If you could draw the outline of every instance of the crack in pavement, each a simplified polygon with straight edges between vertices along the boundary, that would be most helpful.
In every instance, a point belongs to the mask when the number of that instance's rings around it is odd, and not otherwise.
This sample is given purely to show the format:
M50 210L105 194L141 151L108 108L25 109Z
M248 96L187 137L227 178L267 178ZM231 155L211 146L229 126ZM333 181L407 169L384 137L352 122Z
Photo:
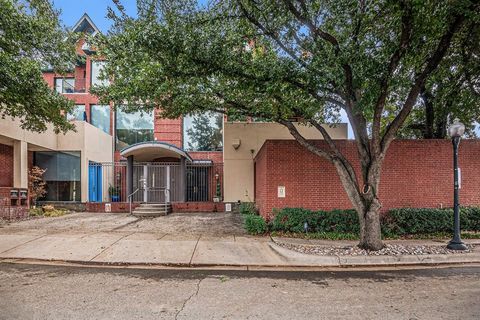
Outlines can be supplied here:
M44 234L44 235L37 237L28 241L24 242L9 249L5 250L1 252L0 253L0 254L4 254L8 252L18 248L24 245L37 240L42 238L48 236L48 234Z
M177 320L179 315L184 309L189 301L195 296L199 296L198 295L200 289L200 285L202 281L206 279L207 278L202 278L201 280L200 278L196 285L196 291L189 296L183 303L181 308L179 310L175 315L175 320Z
M135 233L136 232L132 232L128 234L121 237L117 240L109 245L99 253L89 260L90 261L92 261L98 257L107 250L117 243L121 240Z

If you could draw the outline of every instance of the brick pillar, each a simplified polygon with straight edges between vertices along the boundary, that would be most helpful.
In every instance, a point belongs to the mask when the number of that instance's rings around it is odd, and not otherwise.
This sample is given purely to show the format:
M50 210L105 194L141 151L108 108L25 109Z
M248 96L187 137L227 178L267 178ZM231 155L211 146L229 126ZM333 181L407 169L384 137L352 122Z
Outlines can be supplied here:
M14 158L14 164L13 169L14 177L13 186L16 188L28 188L28 154L27 143L24 141L20 141L16 140L13 145L14 151L13 150Z

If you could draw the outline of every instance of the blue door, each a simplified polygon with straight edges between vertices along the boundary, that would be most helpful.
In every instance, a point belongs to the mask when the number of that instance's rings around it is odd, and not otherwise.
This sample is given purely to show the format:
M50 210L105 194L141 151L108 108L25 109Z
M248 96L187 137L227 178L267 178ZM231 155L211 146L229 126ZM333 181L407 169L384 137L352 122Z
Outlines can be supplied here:
M91 162L89 165L89 201L92 202L101 202L102 200L102 168L100 164L98 164Z

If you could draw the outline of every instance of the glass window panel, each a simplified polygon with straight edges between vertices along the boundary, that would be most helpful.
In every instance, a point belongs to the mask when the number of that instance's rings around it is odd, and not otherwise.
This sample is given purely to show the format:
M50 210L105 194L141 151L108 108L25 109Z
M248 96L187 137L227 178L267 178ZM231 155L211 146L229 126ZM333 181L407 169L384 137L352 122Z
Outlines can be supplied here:
M47 193L42 200L51 201L81 201L81 194L80 179L81 175L80 170L80 152L35 152L34 157L34 165L46 170L46 171L43 177L47 185Z
M99 79L101 71L104 67L105 62L103 61L92 61L91 64L91 85L105 85L109 84L107 79L103 80Z
M184 149L190 151L222 151L223 135L223 115L221 114L211 112L197 115L189 115L184 118L183 132L184 142Z
M70 121L76 120L83 121L84 121L85 105L77 104L72 111L67 114L67 120Z
M116 116L116 150L120 150L132 144L154 140L154 121L153 112L145 113L137 112L131 113L127 113L117 109Z
M55 88L56 92L63 93L73 93L74 91L75 83L75 79L73 78L55 78Z
M110 106L108 105L92 105L91 108L91 124L109 134L110 132Z

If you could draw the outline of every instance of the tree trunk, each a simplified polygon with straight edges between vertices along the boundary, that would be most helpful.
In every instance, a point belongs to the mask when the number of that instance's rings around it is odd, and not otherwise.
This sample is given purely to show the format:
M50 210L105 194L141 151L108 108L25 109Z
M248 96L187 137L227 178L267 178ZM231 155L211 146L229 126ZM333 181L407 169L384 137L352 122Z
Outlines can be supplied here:
M368 208L366 208L364 212L359 212L360 226L360 238L359 247L368 250L381 250L384 246L381 237L380 210L381 206L379 202L375 198L374 203Z
M370 172L372 175L364 178L369 181L367 190L361 190L358 185L357 181L352 179L342 162L337 160L333 162L339 175L340 179L349 199L358 213L360 228L360 238L359 247L369 250L380 250L384 247L381 237L380 214L381 204L376 195L380 179L380 170L381 158L378 163L369 166L365 172Z

